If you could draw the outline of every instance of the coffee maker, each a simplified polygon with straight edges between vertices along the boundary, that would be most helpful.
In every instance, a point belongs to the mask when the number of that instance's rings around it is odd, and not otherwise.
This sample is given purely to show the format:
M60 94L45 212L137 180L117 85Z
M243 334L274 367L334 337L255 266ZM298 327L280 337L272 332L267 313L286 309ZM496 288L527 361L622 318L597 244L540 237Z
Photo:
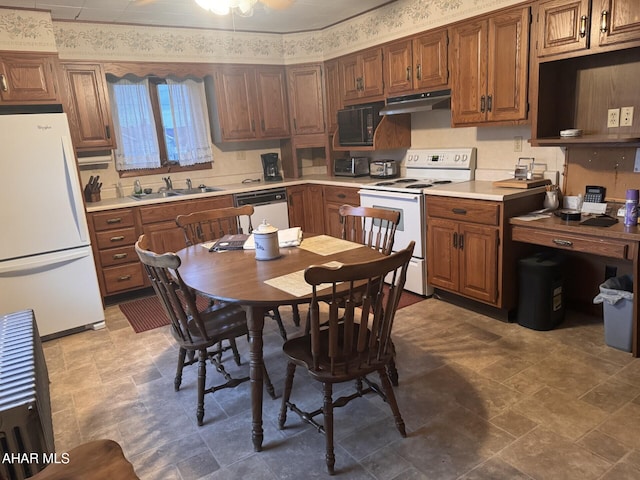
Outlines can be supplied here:
M280 171L278 165L278 153L266 153L261 155L262 162L263 166L264 175L264 179L266 182L271 181L282 181L283 177L281 176Z

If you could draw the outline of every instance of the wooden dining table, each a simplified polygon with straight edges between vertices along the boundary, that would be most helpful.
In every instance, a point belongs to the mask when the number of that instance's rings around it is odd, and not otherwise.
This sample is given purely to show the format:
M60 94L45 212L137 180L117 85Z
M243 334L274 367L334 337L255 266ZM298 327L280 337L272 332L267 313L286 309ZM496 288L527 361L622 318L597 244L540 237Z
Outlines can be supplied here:
M252 440L255 451L261 451L264 434L262 416L263 382L263 338L264 316L267 309L277 306L311 303L311 287L304 281L303 272L308 266L326 264L330 262L353 263L369 261L384 257L376 250L362 245L331 237L321 235L305 239L299 247L280 248L280 257L269 261L256 260L254 250L239 250L212 252L203 244L193 245L177 252L181 260L180 274L187 285L196 291L222 301L240 304L246 310L249 335L250 390L252 414ZM286 285L300 291L288 291L283 289Z

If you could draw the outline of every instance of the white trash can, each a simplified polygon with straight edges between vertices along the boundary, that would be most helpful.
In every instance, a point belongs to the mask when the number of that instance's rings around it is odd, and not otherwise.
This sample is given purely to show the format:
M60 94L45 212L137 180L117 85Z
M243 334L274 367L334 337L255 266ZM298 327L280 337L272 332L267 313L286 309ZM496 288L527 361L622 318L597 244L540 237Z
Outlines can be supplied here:
M599 288L601 292L594 298L593 303L603 303L603 309L605 333L605 342L608 346L629 352L631 352L632 348L633 310L633 277L628 275L617 277L608 278Z

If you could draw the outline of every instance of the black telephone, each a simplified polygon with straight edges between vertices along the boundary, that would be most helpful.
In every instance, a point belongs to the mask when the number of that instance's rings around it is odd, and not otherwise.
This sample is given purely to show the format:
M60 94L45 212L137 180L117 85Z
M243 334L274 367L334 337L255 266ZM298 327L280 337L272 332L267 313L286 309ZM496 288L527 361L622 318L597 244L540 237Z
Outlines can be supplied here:
M586 186L584 200L584 202L595 203L603 203L604 201L606 191L605 187L599 186Z

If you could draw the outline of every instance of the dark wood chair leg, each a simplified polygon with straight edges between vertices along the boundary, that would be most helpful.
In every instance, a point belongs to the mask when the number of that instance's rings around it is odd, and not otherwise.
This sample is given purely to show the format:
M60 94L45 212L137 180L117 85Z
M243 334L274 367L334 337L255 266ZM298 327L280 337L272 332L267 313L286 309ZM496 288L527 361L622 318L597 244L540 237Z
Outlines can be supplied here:
M333 432L333 412L332 389L332 383L324 383L323 386L324 400L323 405L324 429L326 440L326 453L325 455L328 472L330 475L334 475L335 471L335 458Z
M272 399L276 399L276 396L274 387L270 379L266 366L263 365L263 382L265 386L265 389Z
M174 380L174 390L178 392L181 385L182 377L182 373L184 366L186 356L187 352L184 348L180 348L179 351L178 362L175 379Z
M233 354L233 355L236 365L240 366L241 364L241 360L240 356L235 339L236 338L230 338L229 341ZM220 345L220 349L222 350L222 345Z
M198 366L198 391L197 416L197 421L199 426L203 426L204 410L204 398L205 392L206 370L206 362L208 355L206 349L201 349L198 353L199 357Z
M400 413L395 396L395 395L388 376L384 369L378 370L378 371L378 372L384 394L393 414L396 426L402 437L406 437L406 430L405 425Z
M290 362L287 365L285 384L283 393L282 398L281 408L278 421L279 429L283 429L286 421L286 417L288 405L292 389L293 382L296 366L294 363Z
M292 305L293 319L293 321L296 327L299 327L300 325L300 318L299 309L297 304L293 304L295 305Z
M278 307L274 307L272 310L272 314L274 319L277 323L279 329L280 335L283 339L285 342L287 339L287 334L282 321L281 315L280 315Z

